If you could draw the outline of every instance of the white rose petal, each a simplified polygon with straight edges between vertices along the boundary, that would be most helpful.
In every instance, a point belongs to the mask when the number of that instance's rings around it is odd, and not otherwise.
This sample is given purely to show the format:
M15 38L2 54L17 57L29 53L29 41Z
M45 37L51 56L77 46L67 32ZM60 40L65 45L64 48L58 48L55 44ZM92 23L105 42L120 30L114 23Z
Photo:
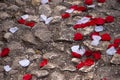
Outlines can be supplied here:
M97 40L93 40L91 43L91 45L96 46L100 45L99 44L99 41Z
M5 65L7 66L4 66L4 70L7 72L8 72L12 69L9 65Z
M94 40L100 41L101 40L101 36L95 35L93 35L92 38Z
M87 5L88 8L95 8L95 5Z
M20 17L25 20L30 16L28 14L24 15Z
M53 19L53 17L49 17L49 18L46 19L48 20L45 20L45 24L49 24Z
M46 4L50 1L48 0L41 0L42 5L43 4Z
M71 13L75 10L73 9L69 9L64 12Z
M43 14L41 15L40 16L40 21L44 21L46 23L44 24L49 24L53 19L53 17L51 17L47 18L47 16Z
M86 17L84 17L76 22L78 23L76 24L82 24L86 23L90 21L90 18Z
M30 63L31 62L27 59L22 59L24 60L20 60L19 63L22 67L27 67Z
M72 52L75 52L81 55L85 55L84 54L86 50L82 47L80 48L82 49L79 49L79 45L75 45L77 46L72 46L71 48Z
M96 26L95 29L96 32L100 32L103 31L104 27L103 29L103 26Z
M15 33L18 29L17 27L12 27L14 28L10 28L9 30L11 33Z
M111 47L108 49L107 49L106 53L109 55L113 55L117 52L115 48L113 46Z

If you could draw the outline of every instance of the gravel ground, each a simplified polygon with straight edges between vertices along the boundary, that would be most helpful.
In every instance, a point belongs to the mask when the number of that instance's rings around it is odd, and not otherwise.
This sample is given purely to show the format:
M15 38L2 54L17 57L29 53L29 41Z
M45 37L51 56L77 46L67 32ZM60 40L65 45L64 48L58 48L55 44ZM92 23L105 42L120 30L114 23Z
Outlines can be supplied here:
M52 0L48 4L42 5L40 1L41 0L0 0L0 50L1 54L4 48L9 48L10 50L8 56L2 57L0 57L0 80L24 80L23 77L26 74L30 74L32 75L32 79L24 79L27 80L120 80L120 54L108 55L106 53L107 48L109 44L113 43L114 38L120 38L120 3L115 0L108 0L104 3L98 3L97 0L93 0L94 2L95 7L93 8L89 8L85 11L84 12L80 12L74 11L69 18L63 19L61 18L61 14L63 14L69 7L73 5L77 5L86 6L84 3L84 0L63 0ZM106 33L106 32L110 34L112 40L108 41L101 41L101 42L98 47L92 46L90 45L91 39L90 41L89 34L94 31L94 27L88 27L84 29L80 29L74 30L73 27L77 21L78 20L87 15L91 15L94 17L100 17L104 18L109 15L114 16L114 22L104 24L104 30L100 34ZM74 45L82 45L86 47L91 50L97 50L101 51L101 59L95 62L92 66L84 67L78 70L75 66L81 61L85 60L87 58L83 55L82 58L75 58L71 56L71 50L70 48ZM23 24L19 24L17 21L25 14L28 14L29 16L30 17L25 20L29 22L33 20L35 24L31 29L31 27ZM48 17L46 18L53 17L53 19L49 24L45 24L45 22L40 20L39 18L42 13ZM74 41L73 38L75 32L80 32L84 35L84 39L80 41ZM20 65L19 61L23 60L26 59L31 62L26 67L23 63L23 66ZM39 63L43 62L48 59L48 63L44 65L46 66L40 67ZM19 28L18 29L15 33L10 32L10 29L15 27ZM8 71L7 71L3 68L7 65L8 65L10 70ZM22 62L25 63L25 61Z

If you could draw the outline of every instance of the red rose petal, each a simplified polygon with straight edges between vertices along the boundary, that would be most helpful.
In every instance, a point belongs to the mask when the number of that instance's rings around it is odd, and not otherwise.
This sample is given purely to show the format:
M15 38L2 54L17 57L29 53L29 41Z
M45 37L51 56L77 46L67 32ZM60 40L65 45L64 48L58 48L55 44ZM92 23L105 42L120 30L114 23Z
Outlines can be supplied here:
M3 51L0 53L1 58L2 57L5 57L9 54L10 50L9 48L5 48L1 50Z
M82 40L83 37L81 33L75 33L74 36L74 38L72 38L76 41Z
M106 21L102 18L95 18L95 21L96 25L103 25L105 22Z
M94 64L94 60L90 58L87 58L84 62L85 67L86 66L90 66Z
M86 7L82 6L80 6L75 10L80 11L86 11Z
M117 54L120 54L120 46L117 50Z
M93 52L91 50L87 50L84 55L88 57L92 55Z
M26 74L23 76L23 80L31 80L32 79L32 75L30 74Z
M61 15L63 19L69 18L70 16L70 14L68 13L64 13Z
M81 55L75 52L72 52L71 55L76 58L81 58Z
M114 17L112 16L108 16L105 18L105 22L110 23L114 21Z
M94 32L90 34L90 38L92 39L92 36L95 35L99 36L99 32Z
M31 28L34 27L35 23L36 22L31 21L30 22L26 22L25 25L31 27Z
M96 0L100 3L103 3L107 0Z
M80 24L77 24L72 27L75 29L75 30L79 28L80 28Z
M120 38L114 40L114 44L120 44Z
M69 8L72 9L77 10L78 9L78 5L74 5Z
M112 46L116 48L120 45L117 44L110 44L109 46L108 44L108 49L112 47Z
M21 20L20 18L17 22L20 24L25 24L26 21L25 20L21 18Z
M43 59L39 64L40 67L44 67L48 62L48 60L47 59Z
M77 67L75 68L79 69L83 67L85 65L83 64L85 63L81 62L75 66Z
M85 4L88 5L92 5L93 4L93 0L85 0Z
M94 52L93 56L95 60L97 60L101 59L101 53L99 52Z
M100 40L105 41L110 41L111 39L110 35L107 33L103 34L101 36L102 39Z

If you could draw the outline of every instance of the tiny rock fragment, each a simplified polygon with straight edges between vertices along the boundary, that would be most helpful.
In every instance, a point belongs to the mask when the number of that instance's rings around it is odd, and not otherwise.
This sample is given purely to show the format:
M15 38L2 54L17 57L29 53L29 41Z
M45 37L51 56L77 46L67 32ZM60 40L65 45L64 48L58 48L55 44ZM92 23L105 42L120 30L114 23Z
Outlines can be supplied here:
M114 64L120 64L120 54L115 54L112 58L110 62Z
M4 70L7 72L8 72L12 69L9 65L5 65L7 66L4 66Z
M30 62L28 59L22 59L24 60L20 60L19 63L22 67L26 67L29 66Z

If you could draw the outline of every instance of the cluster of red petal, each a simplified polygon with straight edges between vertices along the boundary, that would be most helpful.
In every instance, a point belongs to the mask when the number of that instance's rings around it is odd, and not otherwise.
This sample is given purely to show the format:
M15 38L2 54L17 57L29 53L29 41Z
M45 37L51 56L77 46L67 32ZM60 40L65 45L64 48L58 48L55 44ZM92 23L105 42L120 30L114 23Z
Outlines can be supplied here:
M40 68L45 66L48 62L48 60L47 59L43 59L39 64Z
M0 57L4 57L8 56L8 55L10 51L10 49L8 48L3 48L0 54Z
M110 35L107 33L105 33L101 35L102 41L110 41L111 39Z
M71 55L76 58L81 58L81 55L75 52L72 52Z
M20 24L23 24L32 28L33 26L34 28L35 22L31 21L27 21L21 18L21 20L20 18L17 22Z
M74 39L76 41L82 40L83 38L82 34L80 33L75 33L74 36L73 40Z
M23 80L31 80L32 79L32 75L30 74L26 74L23 76Z

